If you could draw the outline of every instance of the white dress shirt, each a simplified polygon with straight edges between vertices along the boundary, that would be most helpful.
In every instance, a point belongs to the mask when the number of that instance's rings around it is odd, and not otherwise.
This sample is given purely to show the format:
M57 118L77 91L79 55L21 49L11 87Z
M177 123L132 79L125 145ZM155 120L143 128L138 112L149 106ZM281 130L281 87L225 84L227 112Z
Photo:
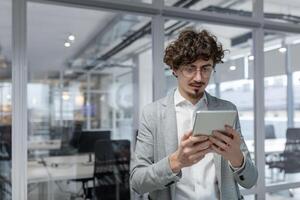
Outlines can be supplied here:
M211 200L216 199L215 185L215 167L213 157L213 153L208 153L204 158L197 163L192 166L183 168L181 171L182 173L182 177L179 182L176 183L176 192L175 194L176 200ZM207 99L205 94L197 103L198 104L194 105L183 97L177 88L174 94L174 100L176 115L177 122L178 140L178 144L179 144L184 133L192 129L192 125L194 120L194 114L196 110L207 110Z

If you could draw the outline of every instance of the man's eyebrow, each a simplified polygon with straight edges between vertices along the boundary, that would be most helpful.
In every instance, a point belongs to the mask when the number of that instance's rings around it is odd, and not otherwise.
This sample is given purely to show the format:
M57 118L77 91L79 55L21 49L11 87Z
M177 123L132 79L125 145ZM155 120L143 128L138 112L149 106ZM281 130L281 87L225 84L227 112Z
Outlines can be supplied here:
M212 64L208 63L201 66L202 67L208 67L212 66ZM194 68L198 67L194 64L190 64L189 66Z
M213 65L209 63L207 64L200 66L202 67L208 67Z

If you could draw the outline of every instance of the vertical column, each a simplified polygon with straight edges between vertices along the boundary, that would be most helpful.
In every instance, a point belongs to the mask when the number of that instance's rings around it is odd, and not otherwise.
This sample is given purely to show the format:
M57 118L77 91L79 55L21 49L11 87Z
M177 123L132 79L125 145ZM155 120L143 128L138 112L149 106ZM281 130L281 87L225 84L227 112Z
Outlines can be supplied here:
M254 134L255 142L255 155L256 165L258 169L259 177L258 175L257 189L258 193L257 194L257 199L261 200L265 200L265 155L264 150L265 152L264 145L265 135L264 128L265 124L264 119L265 112L264 99L264 57L263 53L264 43L264 30L261 28L253 30L254 48L254 71L253 69L254 75L254 126L255 136Z
M161 15L157 15L153 17L152 18L152 44L153 68L153 100L156 100L164 96L165 96L166 90L166 79L164 69L163 59L164 51L164 19Z
M59 123L61 128L63 125L63 95L64 83L63 78L64 74L64 70L61 70L60 72L59 83L60 81L59 88L59 99L60 105L59 114L60 112L59 118Z
M27 200L27 135L28 137L27 128L27 83L28 73L27 69L26 42L26 0L12 0L12 46L13 50L12 65L12 131L12 200Z
M139 59L138 55L135 55L133 58L133 63L132 74L133 92L133 118L132 127L133 133L132 144L132 149L135 149L136 136L138 128L139 118L139 79L139 67L138 62L139 64Z
M264 128L265 124L264 119L265 112L264 97L264 40L264 29L261 27L253 30L253 45L254 67L253 73L254 81L254 126L255 136L254 134L255 142L255 158L259 176L258 175L257 190L256 199L263 200L265 199L265 155L264 150L265 152L264 145L265 135ZM262 22L264 21L264 8L263 10L264 1L258 0L253 0L253 17Z
M285 47L287 48L285 60L285 65L287 77L287 114L288 120L287 122L288 128L293 127L294 127L294 104L293 85L293 75L291 63L291 55L290 51L291 47L292 46L288 45Z
M89 72L87 72L87 95L86 93L87 97L87 106L86 104L87 111L86 109L87 113L86 111L87 117L87 130L90 130L91 128L91 112L92 114L91 109L92 109L91 106L91 79L90 81L91 77L91 73Z

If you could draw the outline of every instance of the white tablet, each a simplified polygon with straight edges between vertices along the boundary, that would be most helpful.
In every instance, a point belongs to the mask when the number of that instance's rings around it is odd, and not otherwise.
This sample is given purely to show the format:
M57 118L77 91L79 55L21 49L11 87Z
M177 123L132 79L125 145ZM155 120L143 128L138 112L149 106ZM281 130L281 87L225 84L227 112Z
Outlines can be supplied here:
M234 110L223 110L213 111L209 110L211 111L197 111L196 114L193 127L193 135L211 135L213 130L217 130L224 131L225 129L225 124L229 125L233 127L236 118L237 112Z

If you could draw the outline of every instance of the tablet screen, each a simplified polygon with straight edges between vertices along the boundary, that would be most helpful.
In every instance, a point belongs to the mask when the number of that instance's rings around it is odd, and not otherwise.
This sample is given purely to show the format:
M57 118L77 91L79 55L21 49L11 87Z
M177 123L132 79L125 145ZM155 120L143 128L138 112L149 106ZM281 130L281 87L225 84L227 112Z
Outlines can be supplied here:
M224 131L225 129L224 125L225 126L226 124L232 126L233 126L236 118L237 112L234 110L219 110L217 111L197 111L196 114L193 127L193 135L211 135L213 130L217 130Z

